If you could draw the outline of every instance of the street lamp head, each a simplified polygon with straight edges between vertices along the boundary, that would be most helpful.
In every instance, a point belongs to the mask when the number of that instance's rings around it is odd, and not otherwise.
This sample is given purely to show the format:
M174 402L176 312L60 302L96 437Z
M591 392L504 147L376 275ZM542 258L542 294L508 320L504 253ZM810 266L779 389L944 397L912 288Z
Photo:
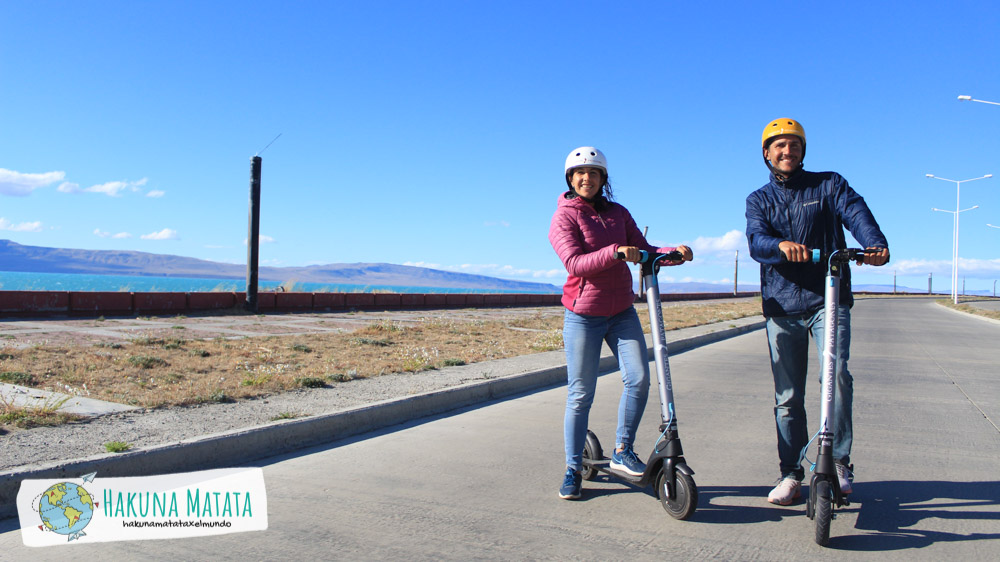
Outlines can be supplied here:
M968 101L972 99L971 96L965 95L959 95L958 98L958 100L963 101Z
M990 178L994 176L992 174L988 174L983 177L985 178Z
M933 174L926 174L926 177L931 178L935 177L934 176Z

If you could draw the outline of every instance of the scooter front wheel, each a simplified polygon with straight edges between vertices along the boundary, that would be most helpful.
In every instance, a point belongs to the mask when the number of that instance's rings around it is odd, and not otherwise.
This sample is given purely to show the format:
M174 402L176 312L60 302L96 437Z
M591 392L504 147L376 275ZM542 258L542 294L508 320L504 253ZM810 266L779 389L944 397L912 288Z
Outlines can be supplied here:
M675 493L672 499L668 497L668 489L670 476L666 469L661 469L657 478L657 493L663 507L671 517L681 520L685 520L692 516L697 507L698 497L697 486L691 476L681 471L676 471Z
M832 516L832 492L830 482L823 480L816 482L815 499L815 542L821 546L827 546L830 538L830 528Z

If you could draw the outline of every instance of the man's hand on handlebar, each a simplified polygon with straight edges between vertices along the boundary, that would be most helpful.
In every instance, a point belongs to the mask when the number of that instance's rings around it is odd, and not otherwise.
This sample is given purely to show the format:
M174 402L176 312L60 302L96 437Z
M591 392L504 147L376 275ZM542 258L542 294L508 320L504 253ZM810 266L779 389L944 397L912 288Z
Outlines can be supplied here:
M779 243L779 249L787 261L792 262L807 262L812 260L812 255L810 250L806 246L790 241L786 240Z
M889 258L889 249L883 248L870 247L866 249L863 259L858 262L860 266L861 263L876 266L881 266L888 262Z

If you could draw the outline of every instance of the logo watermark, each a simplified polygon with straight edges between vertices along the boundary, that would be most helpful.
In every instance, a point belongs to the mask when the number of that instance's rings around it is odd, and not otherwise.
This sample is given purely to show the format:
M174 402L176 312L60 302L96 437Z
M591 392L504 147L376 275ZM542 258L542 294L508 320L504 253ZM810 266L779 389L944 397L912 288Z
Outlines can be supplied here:
M129 540L168 539L267 530L267 501L262 468L231 468L195 472L138 477L100 478L94 472L75 479L51 479L23 480L16 499L24 545L36 546Z

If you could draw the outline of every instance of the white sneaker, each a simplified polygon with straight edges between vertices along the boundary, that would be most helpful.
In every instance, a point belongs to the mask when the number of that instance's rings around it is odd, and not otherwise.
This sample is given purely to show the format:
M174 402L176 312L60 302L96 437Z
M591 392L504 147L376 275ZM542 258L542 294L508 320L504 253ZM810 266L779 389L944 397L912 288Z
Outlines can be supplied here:
M839 482L841 493L845 495L852 493L853 470L853 465L847 466L839 463L835 463L836 470Z
M776 486L770 492L767 499L769 503L785 506L792 504L794 500L801 496L801 482L791 475L780 479Z

